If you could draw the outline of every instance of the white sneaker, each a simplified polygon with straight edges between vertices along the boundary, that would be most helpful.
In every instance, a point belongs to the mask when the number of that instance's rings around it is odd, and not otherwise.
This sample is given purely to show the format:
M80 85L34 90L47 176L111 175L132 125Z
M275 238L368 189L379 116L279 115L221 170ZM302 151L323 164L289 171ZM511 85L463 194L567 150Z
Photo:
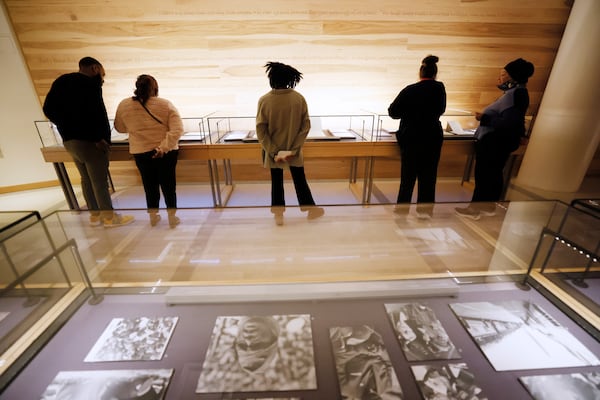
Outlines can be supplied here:
M430 220L432 217L432 215L428 213L424 212L421 212L417 211L416 214L418 219L425 220Z
M104 219L104 226L105 228L109 228L121 226L126 225L132 223L135 219L133 216L129 215L122 215L115 213L114 213L112 218L110 219Z
M491 217L496 215L496 212L493 210L483 210L483 209L479 211L481 215Z
M480 212L477 210L471 207L466 207L462 208L458 207L456 208L455 209L455 213L460 216L468 218L475 220L479 220L480 218Z

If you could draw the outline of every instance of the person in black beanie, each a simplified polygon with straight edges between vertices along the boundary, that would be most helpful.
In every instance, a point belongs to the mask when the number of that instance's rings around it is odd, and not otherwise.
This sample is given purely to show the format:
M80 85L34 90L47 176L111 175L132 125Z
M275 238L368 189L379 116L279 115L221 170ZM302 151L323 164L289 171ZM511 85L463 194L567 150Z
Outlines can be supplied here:
M481 113L476 113L475 117L480 123L475 133L475 169L474 173L475 185L471 204L467 207L454 209L458 215L477 220L481 215L490 216L495 214L496 202L500 200L504 189L504 181L503 170L510 154L517 149L525 135L525 117L529 104L529 97L526 85L529 78L534 74L534 64L521 58L510 62L501 70L497 87L505 93Z

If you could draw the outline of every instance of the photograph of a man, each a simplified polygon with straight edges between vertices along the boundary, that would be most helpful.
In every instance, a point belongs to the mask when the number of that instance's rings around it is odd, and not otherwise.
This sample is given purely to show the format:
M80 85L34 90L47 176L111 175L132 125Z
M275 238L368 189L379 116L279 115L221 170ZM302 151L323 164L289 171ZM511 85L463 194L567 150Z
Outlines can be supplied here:
M385 304L386 311L394 329L403 351L408 361L423 361L443 359L456 359L461 358L461 356L444 328L432 309L426 305L418 303L396 303L394 304Z
M312 333L309 315L274 315L270 316L222 316L217 318L195 393L262 391L307 390L317 388L316 381Z
M402 400L404 397L393 366L380 334L375 331L371 326L364 325L353 327L336 327L330 328L330 339L332 344L341 396L342 399L390 400Z

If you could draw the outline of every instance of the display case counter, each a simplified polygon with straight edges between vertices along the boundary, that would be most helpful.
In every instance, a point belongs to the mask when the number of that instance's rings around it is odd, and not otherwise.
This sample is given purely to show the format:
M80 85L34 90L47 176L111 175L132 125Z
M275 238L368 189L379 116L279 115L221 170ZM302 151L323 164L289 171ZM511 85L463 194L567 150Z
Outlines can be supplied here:
M311 131L304 146L304 154L311 167L307 169L307 177L313 180L311 173L322 179L346 179L357 203L370 204L374 181L378 178L399 178L398 163L400 152L392 132L397 128L398 121L384 115L372 114L358 115L333 115L311 116ZM213 205L217 207L226 206L237 182L268 179L261 162L261 148L256 137L254 117L218 116L214 113L204 118L184 118L190 137L180 141L180 153L179 158L182 162L178 168L186 171L182 174L188 179L199 176L197 163L186 163L186 161L198 161L207 165L202 177L208 180L213 196ZM474 162L474 140L471 134L456 134L456 122L463 129L470 129L469 121L473 120L473 115L443 115L443 122L449 131L445 133L438 173L439 177L459 177L462 183L470 180ZM70 208L79 209L77 198L73 192L69 172L64 163L72 161L60 142L60 138L54 126L47 121L35 121L43 146L41 151L45 161L52 162ZM125 168L135 168L125 134L113 143L110 159L115 162L130 162ZM510 157L504 179L509 180L518 166L518 162L527 147L523 145Z

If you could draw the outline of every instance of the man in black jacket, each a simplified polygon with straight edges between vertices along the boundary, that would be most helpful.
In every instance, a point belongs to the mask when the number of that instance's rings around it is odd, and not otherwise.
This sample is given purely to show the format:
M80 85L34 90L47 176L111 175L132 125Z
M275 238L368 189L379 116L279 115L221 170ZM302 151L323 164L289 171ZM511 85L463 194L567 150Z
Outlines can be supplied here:
M105 73L102 63L91 57L84 57L79 62L79 71L65 74L55 80L44 102L43 110L48 119L56 125L62 138L64 147L72 157L81 177L81 184L84 197L90 212L90 224L99 225L103 223L106 228L128 224L135 219L131 216L124 216L114 213L108 185L108 174L110 143L110 126L102 94L102 86Z

